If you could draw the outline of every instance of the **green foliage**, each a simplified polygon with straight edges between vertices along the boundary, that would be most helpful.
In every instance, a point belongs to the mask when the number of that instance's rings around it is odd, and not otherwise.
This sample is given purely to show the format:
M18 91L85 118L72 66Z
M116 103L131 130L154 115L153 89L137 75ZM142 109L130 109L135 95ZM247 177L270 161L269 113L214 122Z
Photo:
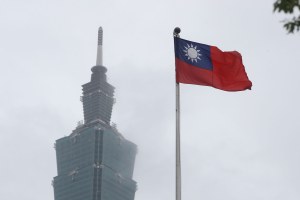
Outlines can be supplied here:
M296 9L298 9L300 12L300 0L277 0L274 4L274 12L283 12L287 14L293 14ZM289 33L294 33L295 30L298 31L300 30L300 16L296 16L298 17L293 17L292 19L284 21L284 27L288 32Z

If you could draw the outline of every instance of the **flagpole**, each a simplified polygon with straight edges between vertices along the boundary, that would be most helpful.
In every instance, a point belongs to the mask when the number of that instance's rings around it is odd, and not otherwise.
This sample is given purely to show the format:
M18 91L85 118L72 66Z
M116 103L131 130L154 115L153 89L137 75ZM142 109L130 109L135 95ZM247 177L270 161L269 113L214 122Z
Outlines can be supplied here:
M176 79L176 200L181 200L181 164L180 153L181 155L180 148L180 88L179 84ZM181 30L179 30L181 29L177 27L174 29L173 36L176 37L180 37L179 34Z
M176 200L181 200L181 160L180 153L181 155L180 148L180 88L179 83L176 83Z

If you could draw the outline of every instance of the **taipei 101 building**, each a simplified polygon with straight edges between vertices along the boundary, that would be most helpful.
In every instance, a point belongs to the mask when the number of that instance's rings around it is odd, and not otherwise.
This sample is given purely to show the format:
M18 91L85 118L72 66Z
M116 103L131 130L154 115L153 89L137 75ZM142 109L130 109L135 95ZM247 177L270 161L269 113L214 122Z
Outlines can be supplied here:
M137 148L135 144L125 139L122 135L110 121L114 102L114 87L107 82L106 74L107 70L103 65L102 53L103 41L103 31L100 26L98 33L98 45L96 66L91 68L92 73L90 82L82 85L82 93L81 100L83 104L84 118L84 122L78 124L75 130L68 136L58 139L55 144L57 163L57 176L53 178L54 196L55 200L134 200L136 189L136 182L132 179Z

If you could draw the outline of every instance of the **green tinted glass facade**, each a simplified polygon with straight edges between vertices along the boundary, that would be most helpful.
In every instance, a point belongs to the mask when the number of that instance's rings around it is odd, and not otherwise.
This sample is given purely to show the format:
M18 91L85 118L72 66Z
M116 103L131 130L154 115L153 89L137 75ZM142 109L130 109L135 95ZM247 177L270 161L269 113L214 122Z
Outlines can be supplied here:
M132 180L133 171L136 152L136 145L123 138L122 135L112 128L105 128L99 124L95 124L87 127L82 127L75 130L70 136L62 138L56 141L57 168L58 174L54 179L54 184L55 200L133 200L136 189L136 182Z

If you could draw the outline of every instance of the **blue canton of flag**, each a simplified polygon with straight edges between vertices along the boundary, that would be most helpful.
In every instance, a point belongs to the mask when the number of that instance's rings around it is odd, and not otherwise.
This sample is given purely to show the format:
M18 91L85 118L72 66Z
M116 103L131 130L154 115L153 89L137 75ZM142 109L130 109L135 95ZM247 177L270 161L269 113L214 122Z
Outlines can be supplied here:
M203 44L190 41L179 38L175 38L175 56L181 60L193 66L209 70L213 70L213 67L210 56L210 46Z

